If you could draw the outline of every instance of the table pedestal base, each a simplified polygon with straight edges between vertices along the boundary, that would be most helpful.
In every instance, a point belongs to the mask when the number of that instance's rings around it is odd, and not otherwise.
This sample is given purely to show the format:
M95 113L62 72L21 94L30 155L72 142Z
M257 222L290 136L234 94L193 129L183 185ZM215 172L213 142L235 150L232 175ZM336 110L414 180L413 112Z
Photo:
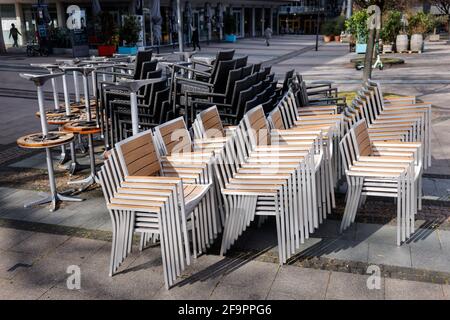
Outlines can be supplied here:
M44 198L25 204L24 207L27 208L38 205L49 203L51 203L50 211L52 212L56 210L57 203L63 201L76 202L80 202L84 200L84 199L73 197L58 193L57 193L53 195L51 194L47 194Z

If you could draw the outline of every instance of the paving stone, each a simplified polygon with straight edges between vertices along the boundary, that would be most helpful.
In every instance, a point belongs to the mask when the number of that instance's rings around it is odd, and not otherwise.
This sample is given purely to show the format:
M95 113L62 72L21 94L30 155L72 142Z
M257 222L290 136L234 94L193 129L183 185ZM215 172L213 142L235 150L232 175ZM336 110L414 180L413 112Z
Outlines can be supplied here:
M412 264L413 268L429 270L433 271L450 272L450 257L447 251L441 250L434 250L415 248L411 248Z
M26 239L34 234L34 232L17 229L9 228L0 228L0 249L5 250L6 250Z
M356 240L366 240L369 242L388 243L386 244L396 245L396 238L397 234L396 227L388 225L372 224L362 223L358 223L356 227Z
M356 241L340 240L336 240L327 248L326 253L321 256L332 259L345 260L361 262L368 263L369 249L369 243L366 241Z
M211 299L261 299L265 299L267 296L276 274L278 268L274 264L255 261L242 261L242 265L234 267L233 271L227 271L226 275L221 280L211 296ZM244 286L247 290L241 290Z
M34 253L21 253L17 252L5 251L0 250L0 278L7 279L12 279L17 273L23 269L30 268L33 264L39 257Z
M449 253L450 255L450 231L442 230L438 230L438 233L441 246L444 251Z
M369 275L362 275L345 273L337 272L332 272L330 278L326 294L326 299L339 299L362 300L368 299L371 300L378 300L384 298L384 278L381 278L380 289L368 289L367 282Z
M0 280L0 300L33 300L37 299L43 295L51 287L41 286L37 286L33 284L25 284L17 282L13 280Z
M437 250L441 249L441 245L438 234L436 229L425 229L421 228L416 230L412 236L406 241L406 244L411 247L420 248L426 249Z
M18 252L34 253L40 255L52 250L70 238L64 235L58 235L43 233L35 233L30 237L22 241L11 248L11 250Z
M411 249L407 246L399 246L381 243L369 243L369 264L381 264L393 266L408 267L412 267L411 260Z
M106 295L100 296L94 291L86 290L81 288L80 290L74 289L73 290L65 288L53 287L40 296L38 300L92 300L105 299L109 299L110 297Z
M102 247L108 244L107 242L96 240L81 238L72 237L47 255L47 258L59 259L65 261L69 261L73 264L79 265L80 264L98 251Z
M395 279L385 278L385 296L386 300L437 300L444 299L443 290L442 285L429 283Z
M443 290L444 294L444 298L448 300L450 300L450 285L442 285Z
M271 288L268 299L273 299L283 297L289 297L292 299L300 300L307 299L324 299L330 275L329 271L300 268L291 266L282 266L279 271Z
M51 287L62 281L66 282L67 278L71 275L68 272L68 268L72 266L71 262L65 261L59 259L41 258L39 260L35 261L31 267L27 268L21 268L12 279L26 285L35 286Z

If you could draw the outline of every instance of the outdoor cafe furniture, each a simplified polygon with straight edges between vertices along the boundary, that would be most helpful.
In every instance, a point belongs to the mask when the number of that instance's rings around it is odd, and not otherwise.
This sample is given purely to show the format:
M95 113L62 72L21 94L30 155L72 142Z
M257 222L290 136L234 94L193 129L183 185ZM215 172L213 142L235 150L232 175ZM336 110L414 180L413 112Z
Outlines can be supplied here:
M48 129L47 117L42 116L40 117L41 127L41 133L37 133L25 136L18 139L17 142L20 147L27 148L45 149L50 188L50 194L43 199L26 204L25 207L28 207L40 204L51 203L50 211L56 210L58 201L82 201L82 199L68 196L57 192L54 174L51 150L52 147L65 145L71 142L74 138L73 134L59 131L51 132ZM20 76L28 80L33 81L37 88L38 105L40 114L45 114L43 89L42 87L46 81L56 77L61 76L61 73L46 74L42 75L26 74L22 73Z

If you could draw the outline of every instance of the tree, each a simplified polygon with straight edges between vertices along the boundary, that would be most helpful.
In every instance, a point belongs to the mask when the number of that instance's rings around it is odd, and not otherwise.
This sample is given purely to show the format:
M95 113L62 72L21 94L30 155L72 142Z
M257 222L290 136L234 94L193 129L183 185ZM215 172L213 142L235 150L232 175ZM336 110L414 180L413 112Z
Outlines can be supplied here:
M450 33L450 0L430 0L431 4L435 6L442 14L447 15L449 31Z
M371 5L375 5L379 6L382 12L388 10L404 10L410 1L404 0L354 0L354 3L357 7L362 8L366 8Z

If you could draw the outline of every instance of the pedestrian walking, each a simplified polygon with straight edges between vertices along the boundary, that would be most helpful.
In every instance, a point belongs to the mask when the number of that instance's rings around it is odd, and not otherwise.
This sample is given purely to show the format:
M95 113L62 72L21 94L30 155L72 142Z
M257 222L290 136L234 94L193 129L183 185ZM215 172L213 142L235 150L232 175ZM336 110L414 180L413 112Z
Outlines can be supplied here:
M13 47L18 47L18 35L22 36L18 29L16 28L14 23L11 24L11 25L9 37L10 38L12 37L14 42L13 45Z
M192 40L193 50L195 50L197 46L200 52L201 50L199 42L199 35L198 30L197 28L192 26Z
M270 46L270 44L269 40L270 40L272 36L272 32L273 33L271 28L269 27L267 27L264 32L264 34L266 41L266 45L269 46Z

